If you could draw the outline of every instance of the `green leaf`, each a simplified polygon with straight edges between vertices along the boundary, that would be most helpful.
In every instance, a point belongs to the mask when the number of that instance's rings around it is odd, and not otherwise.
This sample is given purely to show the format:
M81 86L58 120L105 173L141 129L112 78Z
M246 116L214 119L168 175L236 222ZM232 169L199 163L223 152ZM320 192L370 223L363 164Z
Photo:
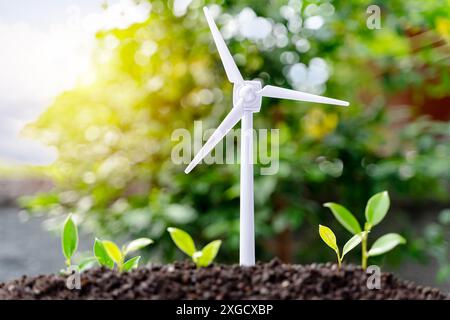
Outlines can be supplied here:
M98 262L101 266L104 266L110 269L114 269L114 262L110 257L107 252L104 246L102 241L100 239L96 238L94 244L93 251L96 258Z
M123 264L123 271L129 271L138 267L138 266L141 256L137 256L135 257L130 259Z
M64 255L67 260L71 260L70 259L76 251L78 246L78 232L77 227L72 218L72 217L71 213L66 220L63 227L62 234L62 250Z
M376 240L372 246L368 253L368 256L375 256L383 254L391 250L400 244L405 244L406 240L400 235L395 233L391 233L383 236Z
M356 218L343 206L336 203L325 203L324 206L329 208L332 212L335 217L343 227L353 234L357 234L361 232L362 230Z
M117 245L114 242L110 241L102 241L104 248L110 258L118 265L122 265L123 261L123 256L121 251Z
M382 192L378 193L371 197L367 203L365 210L365 214L367 222L374 226L378 224L382 221L390 207L390 202L389 195L387 191Z
M192 257L196 250L194 242L190 235L186 232L180 229L171 227L167 229L172 239L178 248L189 256Z
M343 248L343 251L341 259L343 259L345 255L361 243L362 240L366 233L367 232L361 232L355 235L347 241Z
M319 225L319 234L323 241L331 248L338 253L339 251L336 241L336 239L335 235L331 229L325 226Z
M152 240L148 238L140 238L130 242L127 246L125 250L125 255L132 252L139 250L153 243L153 240Z
M204 247L201 252L202 253L200 257L198 259L196 263L198 267L206 267L212 263L217 255L218 252L220 248L222 241L220 240L216 240L211 242Z
M79 271L82 272L91 268L96 264L97 260L95 257L89 257L80 261L78 264Z

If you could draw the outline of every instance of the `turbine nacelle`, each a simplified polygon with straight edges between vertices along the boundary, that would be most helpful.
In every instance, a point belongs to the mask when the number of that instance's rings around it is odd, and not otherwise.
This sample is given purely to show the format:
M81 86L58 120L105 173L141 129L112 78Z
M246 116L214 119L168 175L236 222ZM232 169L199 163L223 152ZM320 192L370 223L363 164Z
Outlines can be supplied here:
M241 83L235 84L233 88L233 106L236 107L240 104L242 106L244 111L259 112L261 107L262 100L262 96L259 92L262 87L260 82L256 80L251 81L245 81Z

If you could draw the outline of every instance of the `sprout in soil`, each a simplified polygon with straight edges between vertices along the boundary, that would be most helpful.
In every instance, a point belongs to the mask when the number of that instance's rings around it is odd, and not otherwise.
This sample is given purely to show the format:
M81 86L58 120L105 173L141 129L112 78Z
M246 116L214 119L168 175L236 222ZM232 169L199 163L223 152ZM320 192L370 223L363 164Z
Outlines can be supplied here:
M197 267L206 267L211 264L214 260L218 252L221 245L221 240L216 240L211 242L205 246L202 250L198 251L195 246L194 242L191 236L186 232L180 229L170 227L167 229L172 239L177 247L186 254L190 257Z
M153 240L146 238L141 238L131 241L128 245L124 246L120 249L114 242L106 240L101 240L96 237L93 250L96 259L99 264L113 270L115 264L120 272L129 271L137 267L139 263L141 256L136 256L125 261L125 257L130 253L137 251L153 243Z
M395 233L391 233L384 235L375 241L370 250L367 250L367 245L368 235L372 228L381 222L388 212L390 205L389 195L387 191L383 191L372 196L367 203L365 210L365 215L366 221L364 225L364 233L361 241L362 245L362 268L366 270L368 257L380 255L385 253L391 250L400 244L405 244L406 240L400 235ZM354 235L361 234L363 231L359 223L352 213L343 206L336 203L325 203L324 206L330 208L333 214L342 226Z
M77 250L78 244L78 232L77 227L75 223L72 218L71 213L67 218L64 223L62 231L61 238L62 251L65 258L66 258L65 263L68 269L72 264L72 260L71 260L73 256Z
M366 232L361 232L355 235L347 241L343 248L342 254L341 256L340 251L336 241L336 237L333 231L329 228L325 226L319 225L319 234L323 241L331 248L336 252L337 256L338 263L338 267L340 270L344 256L358 245L362 240Z
M62 252L66 259L65 263L67 268L61 271L64 274L72 273L71 272L70 268L76 268L80 273L90 268L95 265L96 261L95 257L87 257L83 259L76 265L72 265L73 260L72 259L76 252L78 247L78 229L72 217L72 214L69 214L64 223L61 236Z

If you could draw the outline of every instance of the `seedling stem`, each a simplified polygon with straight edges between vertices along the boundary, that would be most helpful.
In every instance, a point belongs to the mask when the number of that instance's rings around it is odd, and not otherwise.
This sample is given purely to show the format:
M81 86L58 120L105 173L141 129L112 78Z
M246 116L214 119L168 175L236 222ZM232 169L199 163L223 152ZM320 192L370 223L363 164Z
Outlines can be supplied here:
M363 270L365 270L367 267L367 262L368 258L367 249L368 233L369 233L371 229L371 225L369 223L365 223L364 230L366 231L363 236L362 241L362 260L361 265Z

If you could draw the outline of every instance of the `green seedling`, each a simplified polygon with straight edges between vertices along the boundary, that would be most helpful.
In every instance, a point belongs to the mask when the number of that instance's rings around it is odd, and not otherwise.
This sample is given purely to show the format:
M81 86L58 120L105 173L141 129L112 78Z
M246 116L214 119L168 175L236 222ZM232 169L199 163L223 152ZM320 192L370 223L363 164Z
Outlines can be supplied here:
M205 246L202 250L198 251L195 246L194 242L191 236L186 232L180 229L170 227L172 228L167 229L169 233L176 246L183 252L189 256L199 269L201 267L206 267L210 265L214 260L220 248L221 244L221 240L216 240L211 242Z
M400 244L405 244L406 240L401 235L394 233L387 234L377 239L368 251L367 248L368 235L372 228L380 223L386 215L390 206L389 192L385 191L376 194L371 197L367 203L365 210L365 220L364 229L363 231L359 223L352 213L342 205L335 203L325 203L324 206L329 208L342 226L354 235L359 234L364 231L363 237L361 242L362 248L362 268L366 269L367 265L367 261L369 257L380 255L385 253L391 250Z
M347 253L353 249L360 244L364 236L365 232L361 232L357 234L350 238L344 246L342 252L342 256L340 253L339 247L338 247L335 234L331 229L325 226L319 225L319 234L323 241L331 248L336 252L338 264L338 267L340 270L343 259Z
M65 221L63 227L61 237L62 251L65 258L65 263L67 268L61 271L63 274L70 273L70 268L77 268L80 273L94 266L96 262L95 257L88 257L83 259L75 265L73 265L73 258L78 248L78 241L79 243L78 234L78 230L77 226L74 221L71 214L70 214Z
M116 266L120 272L129 271L137 267L139 263L141 256L136 256L125 261L126 256L131 253L139 250L153 243L153 240L146 238L141 238L131 241L128 245L124 246L120 249L114 242L106 240L101 240L96 237L93 249L95 257L98 263L102 266L112 269Z
M72 261L71 259L77 250L78 246L78 230L76 225L72 218L72 215L70 214L65 221L63 227L61 237L62 252L66 260L65 261L67 268L71 267Z

